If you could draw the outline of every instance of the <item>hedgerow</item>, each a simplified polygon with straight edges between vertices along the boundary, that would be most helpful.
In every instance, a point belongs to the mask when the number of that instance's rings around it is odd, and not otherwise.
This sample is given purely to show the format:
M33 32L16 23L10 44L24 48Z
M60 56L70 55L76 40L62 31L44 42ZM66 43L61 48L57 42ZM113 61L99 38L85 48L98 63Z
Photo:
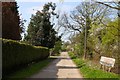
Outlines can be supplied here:
M46 59L49 55L49 49L44 47L38 46L34 46L26 44L11 40L1 39L0 40L2 40L2 65L3 73L16 67L27 64L32 63L34 61L43 60L41 59Z

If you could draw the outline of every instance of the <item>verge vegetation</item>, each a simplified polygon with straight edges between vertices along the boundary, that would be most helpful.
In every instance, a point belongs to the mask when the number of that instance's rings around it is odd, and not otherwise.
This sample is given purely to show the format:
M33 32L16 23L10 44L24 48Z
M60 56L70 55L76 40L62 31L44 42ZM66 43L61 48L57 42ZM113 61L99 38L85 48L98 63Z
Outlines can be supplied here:
M23 68L23 69L18 70L15 72L5 77L8 78L16 78L25 79L37 73L41 70L48 65L49 65L50 62L54 60L49 58L47 59L45 59L45 60L34 63L28 66Z
M84 60L81 58L76 57L72 52L69 52L69 55L71 58L73 60L80 70L84 78L94 78L92 79L97 78L113 78L114 80L118 80L119 78L119 76L118 75L114 73L108 72L101 70L99 70L101 69L92 64L92 66L89 65L89 61L88 60Z

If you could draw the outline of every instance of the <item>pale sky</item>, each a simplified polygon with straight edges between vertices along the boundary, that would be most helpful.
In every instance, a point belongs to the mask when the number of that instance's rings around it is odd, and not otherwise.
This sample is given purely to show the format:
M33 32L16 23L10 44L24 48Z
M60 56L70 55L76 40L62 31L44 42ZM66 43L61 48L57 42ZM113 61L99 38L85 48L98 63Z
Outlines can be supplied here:
M30 21L31 15L36 13L37 10L42 10L43 5L46 3L51 2L56 3L57 7L56 8L56 12L60 11L60 13L61 13L65 12L70 13L70 11L72 11L76 6L80 4L80 2L85 1L91 1L89 0L16 0L18 4L19 8L18 11L19 9L19 14L22 14L21 17L26 20L28 21L25 23L25 27L27 31L27 27ZM67 41L68 40L68 36L71 34L68 34L62 38L62 40ZM99 0L101 1L105 1L109 2L110 1L114 1L112 0ZM60 33L64 32L62 30L61 29ZM116 1L118 0L114 0Z
M26 20L28 21L25 23L25 27L27 31L27 27L30 21L31 15L36 13L37 10L42 10L44 4L49 2L48 1L48 0L47 1L46 3L45 1L43 2L39 1L41 2L26 2L28 1L24 2L21 2L17 0L17 3L19 7L18 11L19 9L19 14L22 14L21 17ZM68 13L74 9L79 3L80 2L63 2L65 3L61 2L56 2L57 7L56 8L56 12L60 11L60 13L67 12ZM65 36L62 38L62 40L67 41L68 39L69 34ZM59 33L62 33L62 29L61 32ZM53 1L55 0L51 0Z
M101 1L106 2L117 1L118 2L120 0L15 0L18 2L49 2L47 1L52 2L82 2L85 1L83 2L96 1Z

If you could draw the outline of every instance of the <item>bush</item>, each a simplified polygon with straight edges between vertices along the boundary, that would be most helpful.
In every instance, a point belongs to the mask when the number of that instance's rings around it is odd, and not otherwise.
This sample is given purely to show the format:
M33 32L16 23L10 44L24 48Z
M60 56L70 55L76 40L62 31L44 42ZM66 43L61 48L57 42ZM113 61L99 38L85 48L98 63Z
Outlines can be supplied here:
M75 59L77 56L72 52L68 52L69 55L71 59Z
M84 67L82 66L86 66L86 64L84 60L76 58L77 59L73 59L73 60L79 68Z
M61 50L62 42L61 41L57 41L55 44L55 46L52 51L52 55L59 55Z
M15 69L13 68L18 67L26 64L33 63L31 62L36 61L44 59L48 57L49 55L49 50L47 48L38 46L34 46L26 44L20 43L16 41L11 40L1 39L0 40L2 40L2 53L3 51L2 58L2 65L3 63L2 67L3 66L2 70L3 68L3 73L5 73L12 69Z

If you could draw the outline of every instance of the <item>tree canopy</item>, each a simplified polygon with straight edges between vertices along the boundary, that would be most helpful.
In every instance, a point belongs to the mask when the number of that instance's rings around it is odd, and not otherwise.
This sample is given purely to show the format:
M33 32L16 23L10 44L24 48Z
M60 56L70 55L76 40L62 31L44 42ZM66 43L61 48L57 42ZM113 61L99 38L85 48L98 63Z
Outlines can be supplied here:
M11 39L16 40L20 40L21 39L20 30L21 29L20 24L20 19L18 9L17 3L15 2L2 2L2 38Z
M87 46L88 41L87 40L89 36L89 31L93 25L98 25L102 22L100 21L104 21L105 18L108 17L109 13L109 8L105 6L104 6L101 4L94 2L81 2L73 11L72 10L70 15L64 14L63 15L61 19L61 21L60 25L64 26L63 27L68 29L69 30L78 31L80 33L81 37L81 44L82 42L81 46L84 46L84 59L86 56L86 52L87 54L86 49L90 48Z
M28 27L27 33L28 31L27 37L26 35L25 40L27 40L30 44L38 46L42 46L50 48L53 48L55 44L56 39L56 35L57 33L53 27L54 25L50 20L52 16L56 16L57 18L57 13L56 15L55 10L56 6L55 3L49 2L51 3L48 3L43 6L43 10L41 11L37 11L35 15L32 15L30 23Z

